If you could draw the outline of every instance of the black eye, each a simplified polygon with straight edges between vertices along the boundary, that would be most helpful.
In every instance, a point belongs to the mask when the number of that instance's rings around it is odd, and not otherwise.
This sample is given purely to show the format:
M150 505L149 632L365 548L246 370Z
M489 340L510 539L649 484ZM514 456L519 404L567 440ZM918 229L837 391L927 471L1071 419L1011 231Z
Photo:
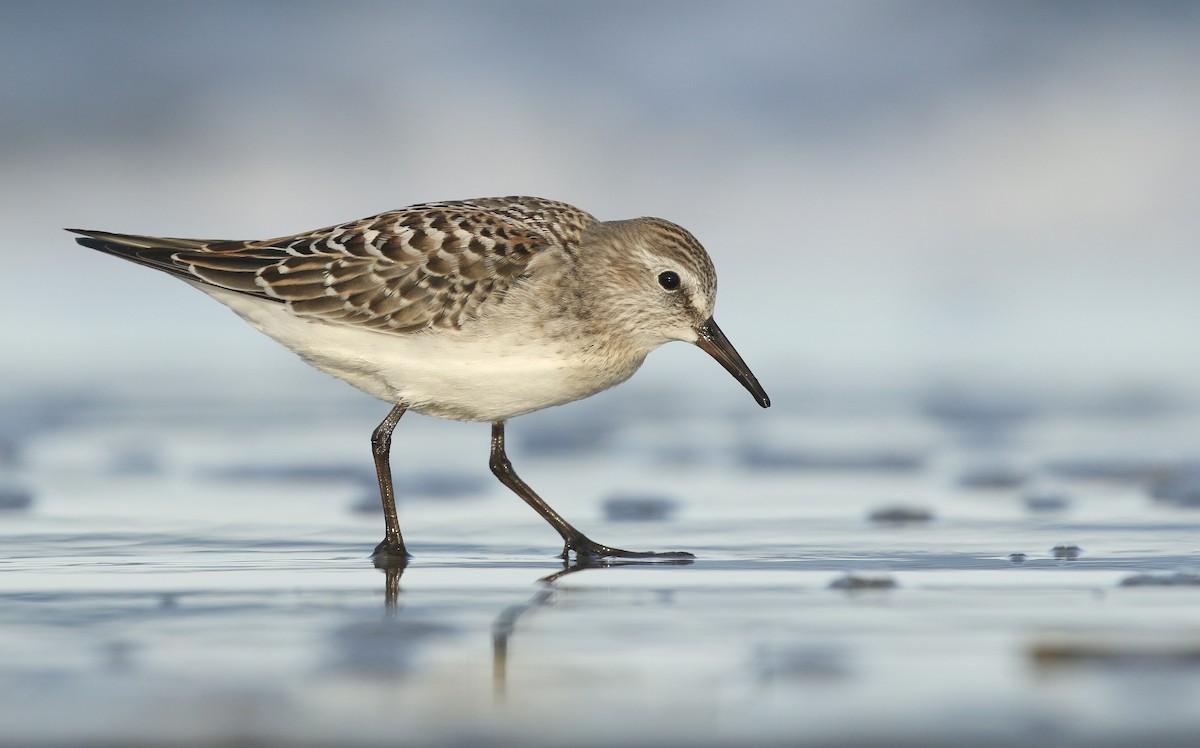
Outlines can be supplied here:
M681 281L680 276L676 273L672 271L664 271L658 277L658 282L663 288L669 291L673 291L679 288Z

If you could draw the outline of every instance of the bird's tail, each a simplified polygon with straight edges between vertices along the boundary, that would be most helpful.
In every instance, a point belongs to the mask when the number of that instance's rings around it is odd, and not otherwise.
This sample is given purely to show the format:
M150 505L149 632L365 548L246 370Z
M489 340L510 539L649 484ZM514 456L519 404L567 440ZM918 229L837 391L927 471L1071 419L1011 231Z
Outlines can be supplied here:
M198 279L188 271L187 265L179 262L176 257L177 253L202 251L219 245L244 245L244 242L233 242L123 234L93 230L69 229L65 230L82 235L75 240L81 245L93 249L190 280Z

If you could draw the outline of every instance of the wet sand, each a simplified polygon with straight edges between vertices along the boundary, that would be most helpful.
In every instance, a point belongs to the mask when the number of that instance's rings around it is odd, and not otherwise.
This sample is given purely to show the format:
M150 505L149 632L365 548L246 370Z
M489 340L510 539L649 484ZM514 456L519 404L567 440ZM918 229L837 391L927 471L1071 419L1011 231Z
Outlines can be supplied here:
M402 524L415 559L400 577L372 568L368 553L382 533L365 439L386 408L341 400L308 410L270 405L182 409L103 399L56 419L52 400L21 412L28 423L5 462L4 485L30 500L0 512L0 737L5 744L312 745L1192 745L1200 726L1200 413L1185 399L1125 392L1064 396L936 390L782 396L767 418L733 395L710 415L680 406L670 396L635 389L512 422L510 454L520 475L595 540L630 548L693 551L695 563L563 569L554 532L486 472L486 426L411 419L397 430L395 458Z

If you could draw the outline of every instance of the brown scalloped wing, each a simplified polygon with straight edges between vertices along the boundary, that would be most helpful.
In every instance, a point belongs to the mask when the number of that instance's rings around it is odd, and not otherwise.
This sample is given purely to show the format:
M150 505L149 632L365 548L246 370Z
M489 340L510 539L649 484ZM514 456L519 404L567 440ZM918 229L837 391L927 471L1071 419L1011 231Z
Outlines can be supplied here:
M531 259L553 246L572 253L593 217L566 204L531 198L507 198L420 205L309 233L262 242L217 242L195 250L171 250L171 261L204 282L234 291L286 303L296 315L331 322L366 326L383 331L408 332L428 327L456 327L473 317L484 300L504 292L528 272Z

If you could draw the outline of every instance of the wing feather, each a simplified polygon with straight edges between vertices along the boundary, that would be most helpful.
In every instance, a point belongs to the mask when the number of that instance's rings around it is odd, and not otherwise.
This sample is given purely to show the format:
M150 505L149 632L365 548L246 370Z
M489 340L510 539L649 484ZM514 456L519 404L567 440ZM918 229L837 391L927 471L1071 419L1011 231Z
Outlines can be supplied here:
M296 315L336 324L353 324L391 332L409 332L429 327L459 327L474 317L484 300L502 295L529 272L534 259L548 250L574 254L584 232L596 221L591 215L569 205L533 197L511 197L422 204L323 229L264 241L212 241L130 235L72 229L82 244L192 281L284 304Z

